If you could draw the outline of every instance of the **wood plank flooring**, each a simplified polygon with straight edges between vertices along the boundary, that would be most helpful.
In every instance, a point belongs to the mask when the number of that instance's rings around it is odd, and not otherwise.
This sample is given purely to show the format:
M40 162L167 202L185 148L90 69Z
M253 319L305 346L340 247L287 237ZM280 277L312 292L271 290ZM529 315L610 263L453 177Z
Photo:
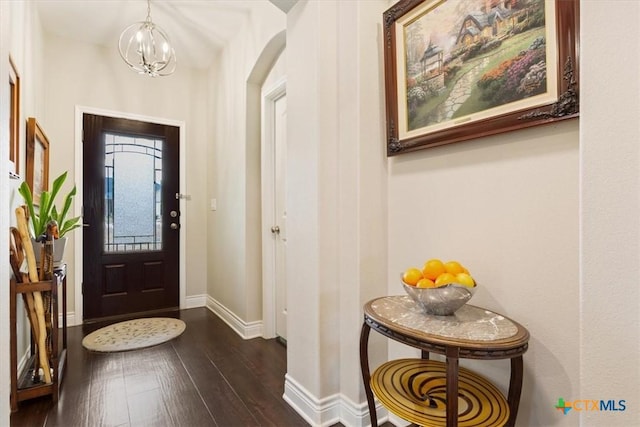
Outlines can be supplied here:
M217 317L204 308L199 308L160 314L161 316L182 318L188 326L179 338L151 348L128 352L103 354L86 351L81 344L82 336L106 324L95 324L68 328L68 363L58 404L54 405L48 397L21 402L18 411L11 415L11 426L211 426L308 426L306 422L282 399L286 369L286 349L275 340L254 339L243 340Z

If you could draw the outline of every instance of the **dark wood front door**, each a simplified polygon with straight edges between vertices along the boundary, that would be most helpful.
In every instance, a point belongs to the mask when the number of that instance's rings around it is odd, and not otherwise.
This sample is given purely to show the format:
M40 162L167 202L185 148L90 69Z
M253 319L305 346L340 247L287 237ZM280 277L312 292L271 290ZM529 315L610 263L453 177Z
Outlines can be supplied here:
M84 218L83 243L83 303L84 321L175 308L179 307L179 249L180 215L177 194L179 190L179 128L175 127L132 120L83 114L83 175Z

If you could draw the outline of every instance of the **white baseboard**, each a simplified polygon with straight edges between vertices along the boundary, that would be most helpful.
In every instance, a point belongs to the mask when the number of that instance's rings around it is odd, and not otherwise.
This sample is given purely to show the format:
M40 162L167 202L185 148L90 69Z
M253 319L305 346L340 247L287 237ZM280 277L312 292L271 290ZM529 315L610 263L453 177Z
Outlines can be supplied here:
M237 315L210 296L206 296L206 307L220 318L226 323L240 336L244 339L250 339L260 337L263 335L263 325L262 321L246 322L239 318Z
M68 327L81 325L82 323L81 321L77 323L76 322L76 317L74 312L67 312L66 317L67 321L67 325ZM58 318L58 323L59 327L62 327L63 313L59 313Z
M207 297L206 293L201 295L197 295L191 296L186 297L185 306L186 304L186 309L201 307L206 307ZM76 320L75 312L67 312L67 327L82 325L82 321L77 319ZM60 313L58 317L58 323L61 327L62 323L62 313Z
M283 397L286 402L300 415L309 423L313 426L323 427L332 425L339 422L346 426L362 427L370 426L370 421L367 402L357 404L344 395L339 393L322 399L318 399L311 394L288 374L285 374L285 391ZM379 424L388 420L387 412L378 402L376 408Z
M28 360L30 359L31 355L31 347L29 344L19 361L18 364L17 373L23 372L23 371Z
M388 421L396 426L401 427L406 427L412 425L409 422L393 414L389 414L389 418Z
M186 309L196 308L201 307L205 307L207 303L207 294L200 294L202 295L198 295L188 296L186 297L185 306Z

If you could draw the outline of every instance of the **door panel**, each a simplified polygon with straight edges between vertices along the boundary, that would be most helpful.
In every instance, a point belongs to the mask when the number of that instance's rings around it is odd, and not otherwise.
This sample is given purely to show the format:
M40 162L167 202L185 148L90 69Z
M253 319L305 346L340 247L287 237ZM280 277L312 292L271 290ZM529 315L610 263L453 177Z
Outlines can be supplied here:
M83 229L83 287L84 321L179 307L179 207L176 195L179 191L179 128L170 126L85 114L83 119L84 141L83 147L84 201L84 222L89 225Z
M286 278L286 232L287 228L286 219L286 143L287 111L286 94L276 100L274 104L274 123L275 175L274 179L275 185L274 193L275 199L275 217L280 230L276 235L275 259L276 263L276 335L287 341L287 312L286 295L287 291Z

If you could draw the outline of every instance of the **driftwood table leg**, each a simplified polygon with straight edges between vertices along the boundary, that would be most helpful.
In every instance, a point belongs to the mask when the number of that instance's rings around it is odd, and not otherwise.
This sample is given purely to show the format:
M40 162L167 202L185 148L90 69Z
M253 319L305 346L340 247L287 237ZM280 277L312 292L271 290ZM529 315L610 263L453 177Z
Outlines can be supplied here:
M38 331L38 335L37 339L38 345L38 353L40 366L43 370L44 378L46 383L51 383L52 381L46 346L46 327L44 306L42 296L40 292L33 292L34 303L37 317ZM38 282L39 279L37 271L37 265L33 248L30 238L25 214L23 208L20 207L15 210L18 227L24 248L29 270L29 278L31 282Z

